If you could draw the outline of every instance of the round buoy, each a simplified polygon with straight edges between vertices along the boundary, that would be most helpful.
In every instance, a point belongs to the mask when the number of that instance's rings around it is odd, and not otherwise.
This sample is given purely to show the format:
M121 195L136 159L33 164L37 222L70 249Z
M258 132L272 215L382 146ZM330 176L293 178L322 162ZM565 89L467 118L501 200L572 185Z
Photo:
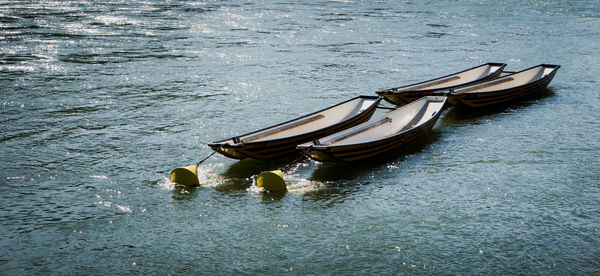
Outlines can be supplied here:
M198 169L197 165L189 165L191 166L175 168L171 173L170 178L171 182L174 183L187 186L199 186L199 182L197 173L197 169Z
M262 188L267 191L272 193L283 192L287 190L285 182L283 178L283 174L281 170L274 170L272 171L268 171L260 173L256 179L256 183L258 188Z

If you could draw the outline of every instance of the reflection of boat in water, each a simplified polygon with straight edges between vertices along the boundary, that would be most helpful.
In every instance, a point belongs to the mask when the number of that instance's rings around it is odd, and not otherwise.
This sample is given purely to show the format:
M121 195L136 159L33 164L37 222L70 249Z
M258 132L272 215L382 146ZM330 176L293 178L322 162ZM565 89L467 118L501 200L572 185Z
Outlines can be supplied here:
M560 67L559 65L542 64L500 78L468 86L461 87L450 91L440 93L448 96L449 103L456 105L460 104L475 108L498 104L518 99L541 91L547 87Z
M310 158L321 161L353 162L377 155L398 147L422 135L431 129L439 118L442 109L446 101L446 97L439 97L427 96L383 115L373 120L317 140L299 145L297 148Z
M320 138L345 129L369 120L382 98L374 96L360 96L339 104L299 118L246 134L211 143L208 145L214 150L228 157L237 159L250 158L261 160L270 160L294 153L296 145L312 140Z
M228 178L242 179L246 179L262 172L276 169L280 167L284 164L293 160L298 157L292 156L288 157L284 157L280 159L273 161L263 161L252 159L246 159L240 160L229 165L222 175Z
M387 101L394 104L399 104L411 102L425 96L432 96L436 92L442 90L446 90L462 86L476 83L492 79L499 77L506 66L504 63L486 63L457 73L418 83L375 92Z

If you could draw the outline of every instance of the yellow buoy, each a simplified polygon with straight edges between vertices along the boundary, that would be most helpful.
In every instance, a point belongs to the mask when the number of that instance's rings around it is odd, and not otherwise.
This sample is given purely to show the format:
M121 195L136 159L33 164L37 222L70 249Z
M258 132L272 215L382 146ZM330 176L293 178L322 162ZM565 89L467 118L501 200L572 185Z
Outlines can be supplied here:
M285 182L283 178L283 174L281 170L274 170L272 171L266 171L259 174L256 180L257 187L265 189L266 191L275 193L279 192L283 192L287 190Z
M198 165L189 165L191 166L175 168L171 173L170 178L171 182L174 183L187 186L199 186L198 174L197 173Z

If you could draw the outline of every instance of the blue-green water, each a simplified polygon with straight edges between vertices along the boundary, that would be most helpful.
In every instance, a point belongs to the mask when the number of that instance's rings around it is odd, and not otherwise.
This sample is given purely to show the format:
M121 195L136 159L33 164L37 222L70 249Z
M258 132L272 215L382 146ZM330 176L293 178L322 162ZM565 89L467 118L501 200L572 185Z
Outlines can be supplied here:
M600 59L600 1L322 1L243 2L109 1L2 1L0 9L0 274L293 274L543 274L600 274L600 138L600 95L598 90ZM546 62L562 66L547 91L523 102L481 111L447 109L430 134L404 148L361 164L322 164L306 160L287 175L291 190L283 196L262 195L252 188L252 176L264 170L283 167L290 159L273 162L237 161L220 156L209 159L200 167L202 186L195 189L176 189L167 179L171 168L191 164L211 153L205 143L291 119L362 94L374 95L375 90L409 84L458 71L487 62L506 62L515 71Z

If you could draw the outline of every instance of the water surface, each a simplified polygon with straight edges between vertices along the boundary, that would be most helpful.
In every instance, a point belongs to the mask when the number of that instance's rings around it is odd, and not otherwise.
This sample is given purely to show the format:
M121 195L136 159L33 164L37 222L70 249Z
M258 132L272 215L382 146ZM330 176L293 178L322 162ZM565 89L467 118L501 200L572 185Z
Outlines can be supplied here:
M600 274L600 164L598 160L600 119L597 69L600 65L600 1L403 1L216 2L110 1L6 1L0 3L0 270L6 274L100 274L105 272L167 274ZM167 179L172 168L191 164L211 153L205 143L254 130L330 106L356 96L452 73L487 62L505 62L513 72L542 63L561 64L561 68L547 91L522 102L483 110L447 109L429 135L403 148L360 164L324 164L304 160L286 177L292 185L284 196L262 195L252 188L252 177L263 170L282 167L293 158L271 162L235 161L218 155L201 165L201 187L177 189Z

